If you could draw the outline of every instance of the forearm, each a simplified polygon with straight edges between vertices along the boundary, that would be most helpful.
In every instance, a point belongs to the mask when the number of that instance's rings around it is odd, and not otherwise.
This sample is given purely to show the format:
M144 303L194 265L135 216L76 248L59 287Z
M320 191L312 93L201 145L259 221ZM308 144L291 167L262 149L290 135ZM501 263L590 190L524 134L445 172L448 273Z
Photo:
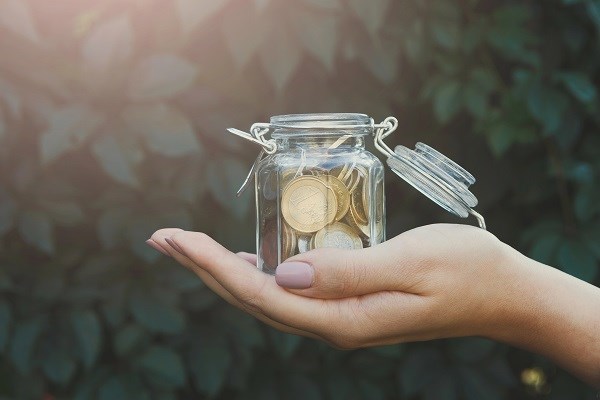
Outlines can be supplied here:
M547 356L561 366L592 385L600 388L600 289L551 267L539 263L518 253L511 255L511 267L507 266L508 270L516 274L518 281L508 284L507 291L511 298L501 312L501 325L490 335L495 339Z

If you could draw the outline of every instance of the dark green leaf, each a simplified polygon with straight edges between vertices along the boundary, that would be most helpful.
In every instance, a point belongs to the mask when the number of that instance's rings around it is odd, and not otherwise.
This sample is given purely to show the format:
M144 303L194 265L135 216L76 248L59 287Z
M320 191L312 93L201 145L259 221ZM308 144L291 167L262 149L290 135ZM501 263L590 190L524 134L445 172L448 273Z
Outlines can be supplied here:
M444 362L439 352L434 348L422 348L414 350L408 354L400 371L400 378L401 392L406 396L413 396L421 391L426 387L434 382L443 374L444 368Z
M73 226L82 222L85 218L84 213L80 205L70 201L64 201L60 202L54 201L46 201L40 205L47 211L49 216L58 224L66 226Z
M182 387L185 383L186 379L184 367L179 355L172 350L162 346L152 346L145 351L137 360L137 364L140 368L148 377L156 383L167 388L175 388Z
M561 268L566 272L576 277L589 282L593 282L598 275L598 262L589 248L579 241L570 240L563 243L560 247L558 253L558 261Z
M90 310L72 312L71 322L81 354L81 359L86 368L91 368L94 364L100 351L102 340L102 334L100 322L98 318L94 312Z
M140 344L142 343L146 335L146 333L139 325L131 323L131 324L126 325L118 331L114 339L114 347L115 353L119 356L126 356Z
M165 156L174 157L192 154L198 155L201 149L200 143L197 138L190 122L187 117L176 109L166 104L158 103L160 104L132 106L126 109L122 115L129 129L138 134L150 149Z
M55 250L53 235L53 226L49 217L45 214L38 211L24 211L19 218L19 224L18 226L21 236L25 242L48 254L53 254Z
M27 2L25 2L18 0L5 0L0 3L0 25L28 40L34 43L39 42L39 36L37 31Z
M159 100L177 95L189 88L195 80L197 76L197 68L189 62L177 56L169 54L158 54L150 57L142 61L133 72L129 88L130 97L136 100L148 101L149 100Z
M182 332L185 326L185 316L180 309L170 304L166 304L158 298L150 291L137 288L131 294L129 300L129 308L135 319L143 326L154 332L173 334Z
M440 21L432 26L432 31L435 42L445 49L455 49L459 46L460 40L460 28L457 21Z
M538 83L532 86L527 96L527 103L529 110L535 119L543 125L546 132L551 133L557 130L560 124L564 114L568 106L568 100L562 93L554 89Z
M533 244L529 252L529 256L534 259L540 262L547 264L552 264L554 258L563 239L562 235L558 233L554 232L550 232L541 236L533 242Z
M442 123L448 122L457 114L461 107L460 96L461 86L460 82L454 80L450 80L443 83L435 89L433 102L434 110L437 119Z
M563 73L559 76L563 82L572 94L579 100L585 103L590 102L596 98L597 92L595 85L591 81L588 76L580 72L572 72L568 73Z
M12 327L12 312L11 307L9 303L5 301L0 301L0 354L3 354L7 345Z
M496 346L495 342L487 339L479 338L457 338L449 341L449 346L453 356L459 360L470 363L477 362L490 355Z
M53 382L62 385L66 385L72 378L76 370L76 363L70 354L67 353L67 349L61 346L59 347L55 346L48 349L40 361L45 375Z
M98 400L131 400L125 388L118 377L111 377L101 386L98 392Z
M210 396L214 396L219 392L227 377L227 371L232 360L230 350L224 337L211 332L206 332L200 337L191 352L189 362L194 384L197 390Z
M274 330L269 331L273 345L279 355L284 358L288 358L292 356L299 345L301 341L301 337L296 335L288 334L279 332Z
M45 321L41 316L26 320L22 320L16 323L10 347L10 355L11 359L18 371L22 374L27 374L31 371L33 355L35 351L37 343L45 323Z
M9 231L14 225L15 216L17 208L17 205L10 194L0 185L0 235L2 235Z
M82 54L84 62L92 69L101 72L106 72L114 68L121 67L128 61L133 49L133 29L128 15L119 15L101 23L95 27L88 36L83 45Z
M79 148L90 135L93 134L102 122L103 116L87 107L79 105L66 106L58 110L53 113L49 122L48 127L41 135L40 141L41 157L43 163L48 163L54 161L66 152Z
M114 208L105 210L100 216L98 220L97 233L102 245L107 249L112 249L123 243L125 236L127 220L131 215L131 210L122 207L120 208Z

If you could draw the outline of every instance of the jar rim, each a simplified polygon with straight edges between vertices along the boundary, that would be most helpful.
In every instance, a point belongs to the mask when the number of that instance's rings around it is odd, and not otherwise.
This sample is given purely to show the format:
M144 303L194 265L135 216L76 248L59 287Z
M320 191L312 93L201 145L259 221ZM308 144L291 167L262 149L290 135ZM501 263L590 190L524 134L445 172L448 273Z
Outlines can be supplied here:
M366 135L372 133L373 127L373 121L368 115L359 113L311 113L309 114L289 114L272 116L270 119L270 125L274 130L272 137L282 136L297 135L349 134L358 135Z

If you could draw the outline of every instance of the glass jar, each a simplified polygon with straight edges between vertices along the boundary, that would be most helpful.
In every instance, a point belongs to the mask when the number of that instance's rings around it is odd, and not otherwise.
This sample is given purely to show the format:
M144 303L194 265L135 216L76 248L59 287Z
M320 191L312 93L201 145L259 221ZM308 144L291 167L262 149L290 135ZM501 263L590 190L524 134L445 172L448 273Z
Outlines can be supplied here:
M337 113L333 114L298 114L273 116L268 123L253 124L250 134L230 127L229 132L261 145L263 148L238 194L248 186L250 179L254 177L257 224L256 237L258 262L257 267L267 273L274 274L277 265L294 255L318 248L331 247L347 249L359 249L385 242L385 216L384 167L377 157L365 149L365 137L374 135L375 147L387 157L387 163L393 172L445 209L461 217L475 215L481 228L485 228L484 218L472 209L478 201L467 188L476 181L467 171L427 145L418 142L414 151L399 145L393 151L382 141L397 128L397 120L391 116L380 124L375 124L372 118L364 114Z
M285 115L272 117L270 123L273 128L271 135L277 150L257 163L254 179L257 211L257 233L258 267L268 273L273 273L278 264L293 255L317 248L332 247L355 249L372 246L385 240L384 169L379 159L365 149L364 137L372 133L369 117L363 114L307 114L303 115Z

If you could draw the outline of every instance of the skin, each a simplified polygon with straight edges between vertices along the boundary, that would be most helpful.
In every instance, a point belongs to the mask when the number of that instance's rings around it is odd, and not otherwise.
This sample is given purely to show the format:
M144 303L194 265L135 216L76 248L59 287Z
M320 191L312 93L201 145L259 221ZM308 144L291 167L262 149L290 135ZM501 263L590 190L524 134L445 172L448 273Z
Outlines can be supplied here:
M161 229L153 234L148 244L173 258L194 272L214 291L230 303L281 331L323 340L338 348L349 349L405 342L464 336L479 336L503 342L545 355L590 384L600 388L600 289L555 269L527 258L486 231L465 225L435 224L414 229L374 247L358 250L319 249L295 256L286 261L307 262L314 270L312 286L306 289L285 289L277 284L275 278L256 269L256 256L248 253L234 254L203 233L183 231L179 229Z

